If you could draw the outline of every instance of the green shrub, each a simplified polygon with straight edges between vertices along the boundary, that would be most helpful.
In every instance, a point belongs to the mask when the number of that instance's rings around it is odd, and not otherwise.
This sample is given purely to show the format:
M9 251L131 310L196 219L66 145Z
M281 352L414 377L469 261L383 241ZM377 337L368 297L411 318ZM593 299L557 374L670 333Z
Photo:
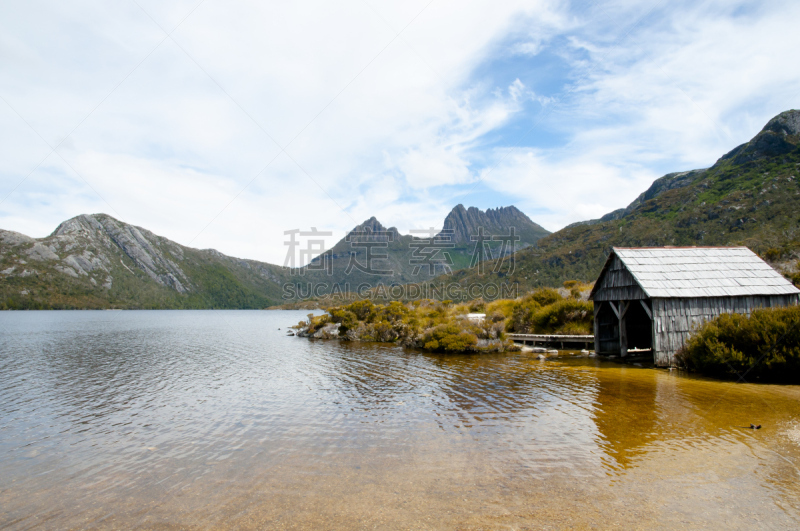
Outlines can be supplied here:
M591 302L572 299L564 299L534 311L530 318L529 327L536 333L562 333L585 334L591 333L593 322L593 306Z
M361 301L357 301L345 307L348 310L354 313L360 321L371 321L374 317L376 305L371 301L367 299Z
M787 275L788 278L796 287L800 287L800 260L796 263L795 267L796 271Z
M800 384L800 307L794 306L787 308L765 309L755 310L749 317L741 314L724 314L702 326L677 353L676 359L681 366L712 376L743 378L749 381L758 380Z
M471 301L469 305L469 312L476 313L481 313L485 312L487 307L486 302L482 299L476 299Z
M340 334L344 334L349 330L356 328L359 323L358 319L355 313L342 307L338 308L333 308L329 310L330 317L330 321L334 323L340 323L340 329L339 327Z
M554 289L541 289L525 297L514 305L510 318L506 321L506 330L510 332L525 333L547 333L588 334L592 332L593 306L591 302L580 300L576 297L565 299Z
M372 330L371 334L375 341L384 342L393 342L398 339L399 335L390 322L380 321L371 325Z
M765 252L764 257L767 261L773 262L779 260L783 254L781 250L777 248L770 248Z
M391 322L397 322L401 321L411 313L407 307L398 301L393 301L379 309L378 314L379 318Z
M562 297L557 290L550 288L540 288L523 298L523 302L527 300L534 301L540 305L545 306L561 301Z
M473 350L477 347L477 337L472 333L460 327L455 323L448 323L436 327L426 333L423 338L422 344L425 349L437 351L454 352L459 352Z
M512 316L516 301L513 300L502 299L489 303L486 307L486 311L487 315L495 314L497 312L501 313L505 319Z

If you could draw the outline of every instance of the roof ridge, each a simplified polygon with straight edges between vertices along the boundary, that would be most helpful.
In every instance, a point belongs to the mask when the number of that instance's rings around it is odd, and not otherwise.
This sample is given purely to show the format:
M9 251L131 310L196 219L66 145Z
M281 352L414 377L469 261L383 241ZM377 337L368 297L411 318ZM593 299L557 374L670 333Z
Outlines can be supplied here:
M612 256L616 256L647 296L653 298L687 298L796 295L800 292L792 283L746 246L726 247L709 246L705 247L656 247L620 248L614 247L597 281L605 274Z
M746 249L751 250L746 246L664 246L642 247L618 247L614 246L613 249L626 250L662 250L685 249Z

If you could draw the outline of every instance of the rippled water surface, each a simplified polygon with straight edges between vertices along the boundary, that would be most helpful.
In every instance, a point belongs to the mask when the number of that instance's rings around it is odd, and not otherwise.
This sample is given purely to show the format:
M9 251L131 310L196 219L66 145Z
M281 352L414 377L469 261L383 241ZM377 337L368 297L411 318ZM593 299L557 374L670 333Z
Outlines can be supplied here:
M0 312L0 527L13 529L128 528L386 529L693 528L800 528L800 388L739 384L686 377L674 372L614 364L572 356L545 362L527 354L440 356L388 346L317 341L284 336L287 328L308 312L269 311L110 311L102 312ZM765 426L759 431L742 428L752 422Z

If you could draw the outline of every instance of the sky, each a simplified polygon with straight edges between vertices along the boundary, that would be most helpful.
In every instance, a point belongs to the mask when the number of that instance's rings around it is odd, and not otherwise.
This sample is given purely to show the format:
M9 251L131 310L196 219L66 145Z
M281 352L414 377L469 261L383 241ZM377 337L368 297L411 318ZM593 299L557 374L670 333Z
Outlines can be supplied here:
M371 215L402 232L441 226L447 213L458 203L483 209L514 205L550 231L624 207L663 174L711 166L724 153L753 137L774 114L800 106L799 1L620 1L612 2L428 0L251 1L191 0L48 1L0 2L0 228L44 238L63 220L85 213L105 213L188 246L281 264L287 253L285 230L330 230L329 246Z

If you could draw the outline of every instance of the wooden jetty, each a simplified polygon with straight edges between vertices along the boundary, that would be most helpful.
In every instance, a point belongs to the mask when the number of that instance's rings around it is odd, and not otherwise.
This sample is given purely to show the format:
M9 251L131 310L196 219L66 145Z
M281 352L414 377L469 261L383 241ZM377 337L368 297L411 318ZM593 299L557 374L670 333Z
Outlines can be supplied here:
M567 344L573 346L579 345L586 349L591 348L594 344L594 335L575 335L553 334L523 334L507 333L506 337L516 342L521 342L525 345L537 346L537 344L556 345L563 350Z

